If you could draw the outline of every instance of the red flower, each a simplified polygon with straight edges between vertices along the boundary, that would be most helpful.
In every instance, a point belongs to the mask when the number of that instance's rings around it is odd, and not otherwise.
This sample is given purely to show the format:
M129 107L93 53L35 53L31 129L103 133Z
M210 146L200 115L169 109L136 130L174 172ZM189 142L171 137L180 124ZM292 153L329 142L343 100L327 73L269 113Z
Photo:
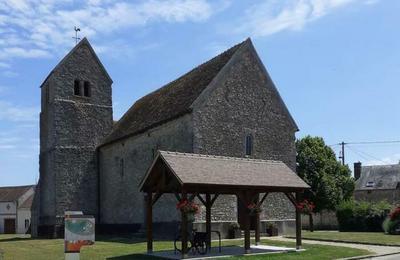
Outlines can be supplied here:
M394 221L395 220L400 219L400 207L398 207L394 209L389 215L390 220Z

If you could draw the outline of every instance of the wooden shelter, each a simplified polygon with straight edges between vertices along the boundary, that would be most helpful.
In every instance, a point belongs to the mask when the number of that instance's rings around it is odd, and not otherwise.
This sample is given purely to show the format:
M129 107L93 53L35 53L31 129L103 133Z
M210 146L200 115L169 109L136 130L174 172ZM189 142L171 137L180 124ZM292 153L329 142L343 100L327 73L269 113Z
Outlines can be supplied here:
M211 249L211 207L219 195L236 195L239 201L245 205L259 208L269 193L276 192L283 192L292 203L296 206L304 190L311 188L286 165L280 161L275 161L217 156L159 151L147 173L140 184L140 190L147 193L146 206L147 249L149 253L153 251L152 224L152 208L155 202L165 193L175 194L179 201L185 199L191 201L197 197L204 205L206 209L206 231L208 238L207 247ZM244 245L245 253L250 253L250 209L244 219ZM182 212L182 222L181 226L182 238L182 258L186 257L187 241L187 215ZM301 214L296 207L296 249L301 248ZM260 218L259 213L255 213L256 217L255 239L257 244L260 240Z

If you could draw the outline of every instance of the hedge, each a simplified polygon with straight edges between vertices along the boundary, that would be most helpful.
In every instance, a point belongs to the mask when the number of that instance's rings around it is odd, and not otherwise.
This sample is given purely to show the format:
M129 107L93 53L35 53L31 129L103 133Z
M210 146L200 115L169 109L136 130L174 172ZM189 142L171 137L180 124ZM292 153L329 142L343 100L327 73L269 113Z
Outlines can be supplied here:
M353 200L345 201L340 203L336 209L336 214L338 221L339 227L339 231L364 231L377 232L383 231L382 224L388 215L392 206L388 203L386 201L382 201L378 203L373 203L361 201L362 202L357 202Z

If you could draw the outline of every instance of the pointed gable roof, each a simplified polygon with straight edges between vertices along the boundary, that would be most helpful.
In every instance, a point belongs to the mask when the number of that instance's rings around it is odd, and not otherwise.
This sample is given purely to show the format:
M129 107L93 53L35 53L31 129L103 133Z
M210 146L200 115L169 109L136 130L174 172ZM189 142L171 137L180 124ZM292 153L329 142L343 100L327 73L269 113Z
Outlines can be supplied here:
M17 200L23 195L30 189L34 187L34 185L28 185L24 186L14 186L0 187L0 202L12 202Z
M247 40L234 46L217 56L202 64L175 80L136 101L133 105L115 125L113 130L103 143L103 145L110 143L125 137L135 135L185 114L191 111L191 105L228 62L239 48L247 41L251 41L248 38Z
M111 78L103 65L94 50L86 37L85 37L77 44L76 44L74 48L72 48L70 52L56 65L43 82L40 86L41 88L53 74L58 69L64 65L68 58L80 48L84 45L88 47L93 56L95 60L106 76L110 81L111 82L113 82Z

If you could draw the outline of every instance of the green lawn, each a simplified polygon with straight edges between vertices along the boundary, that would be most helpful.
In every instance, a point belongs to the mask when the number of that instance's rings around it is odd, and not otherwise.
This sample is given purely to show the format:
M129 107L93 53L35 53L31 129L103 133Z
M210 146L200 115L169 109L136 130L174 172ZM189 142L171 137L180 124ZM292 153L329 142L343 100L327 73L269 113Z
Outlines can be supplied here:
M64 259L63 250L63 240L59 239L50 240L48 239L32 239L27 236L20 236L0 235L0 251L3 251L5 259L16 259L20 260L29 259L60 259ZM99 237L95 244L84 248L81 253L81 259L125 259L156 259L140 255L146 251L146 243L138 240L126 238L111 238ZM342 247L337 247L317 245L305 245L306 251L298 253L289 253L259 256L245 257L236 257L230 259L325 259L331 259L370 254L368 251ZM154 245L155 250L159 250L172 249L172 241L156 241ZM263 244L294 247L294 243L281 242L268 240L262 240ZM243 241L224 241L223 245L242 245Z
M303 238L315 239L322 240L338 240L343 241L365 243L369 243L385 245L396 245L400 246L400 235L388 235L381 232L349 232L327 231L314 231L316 232L302 231Z

